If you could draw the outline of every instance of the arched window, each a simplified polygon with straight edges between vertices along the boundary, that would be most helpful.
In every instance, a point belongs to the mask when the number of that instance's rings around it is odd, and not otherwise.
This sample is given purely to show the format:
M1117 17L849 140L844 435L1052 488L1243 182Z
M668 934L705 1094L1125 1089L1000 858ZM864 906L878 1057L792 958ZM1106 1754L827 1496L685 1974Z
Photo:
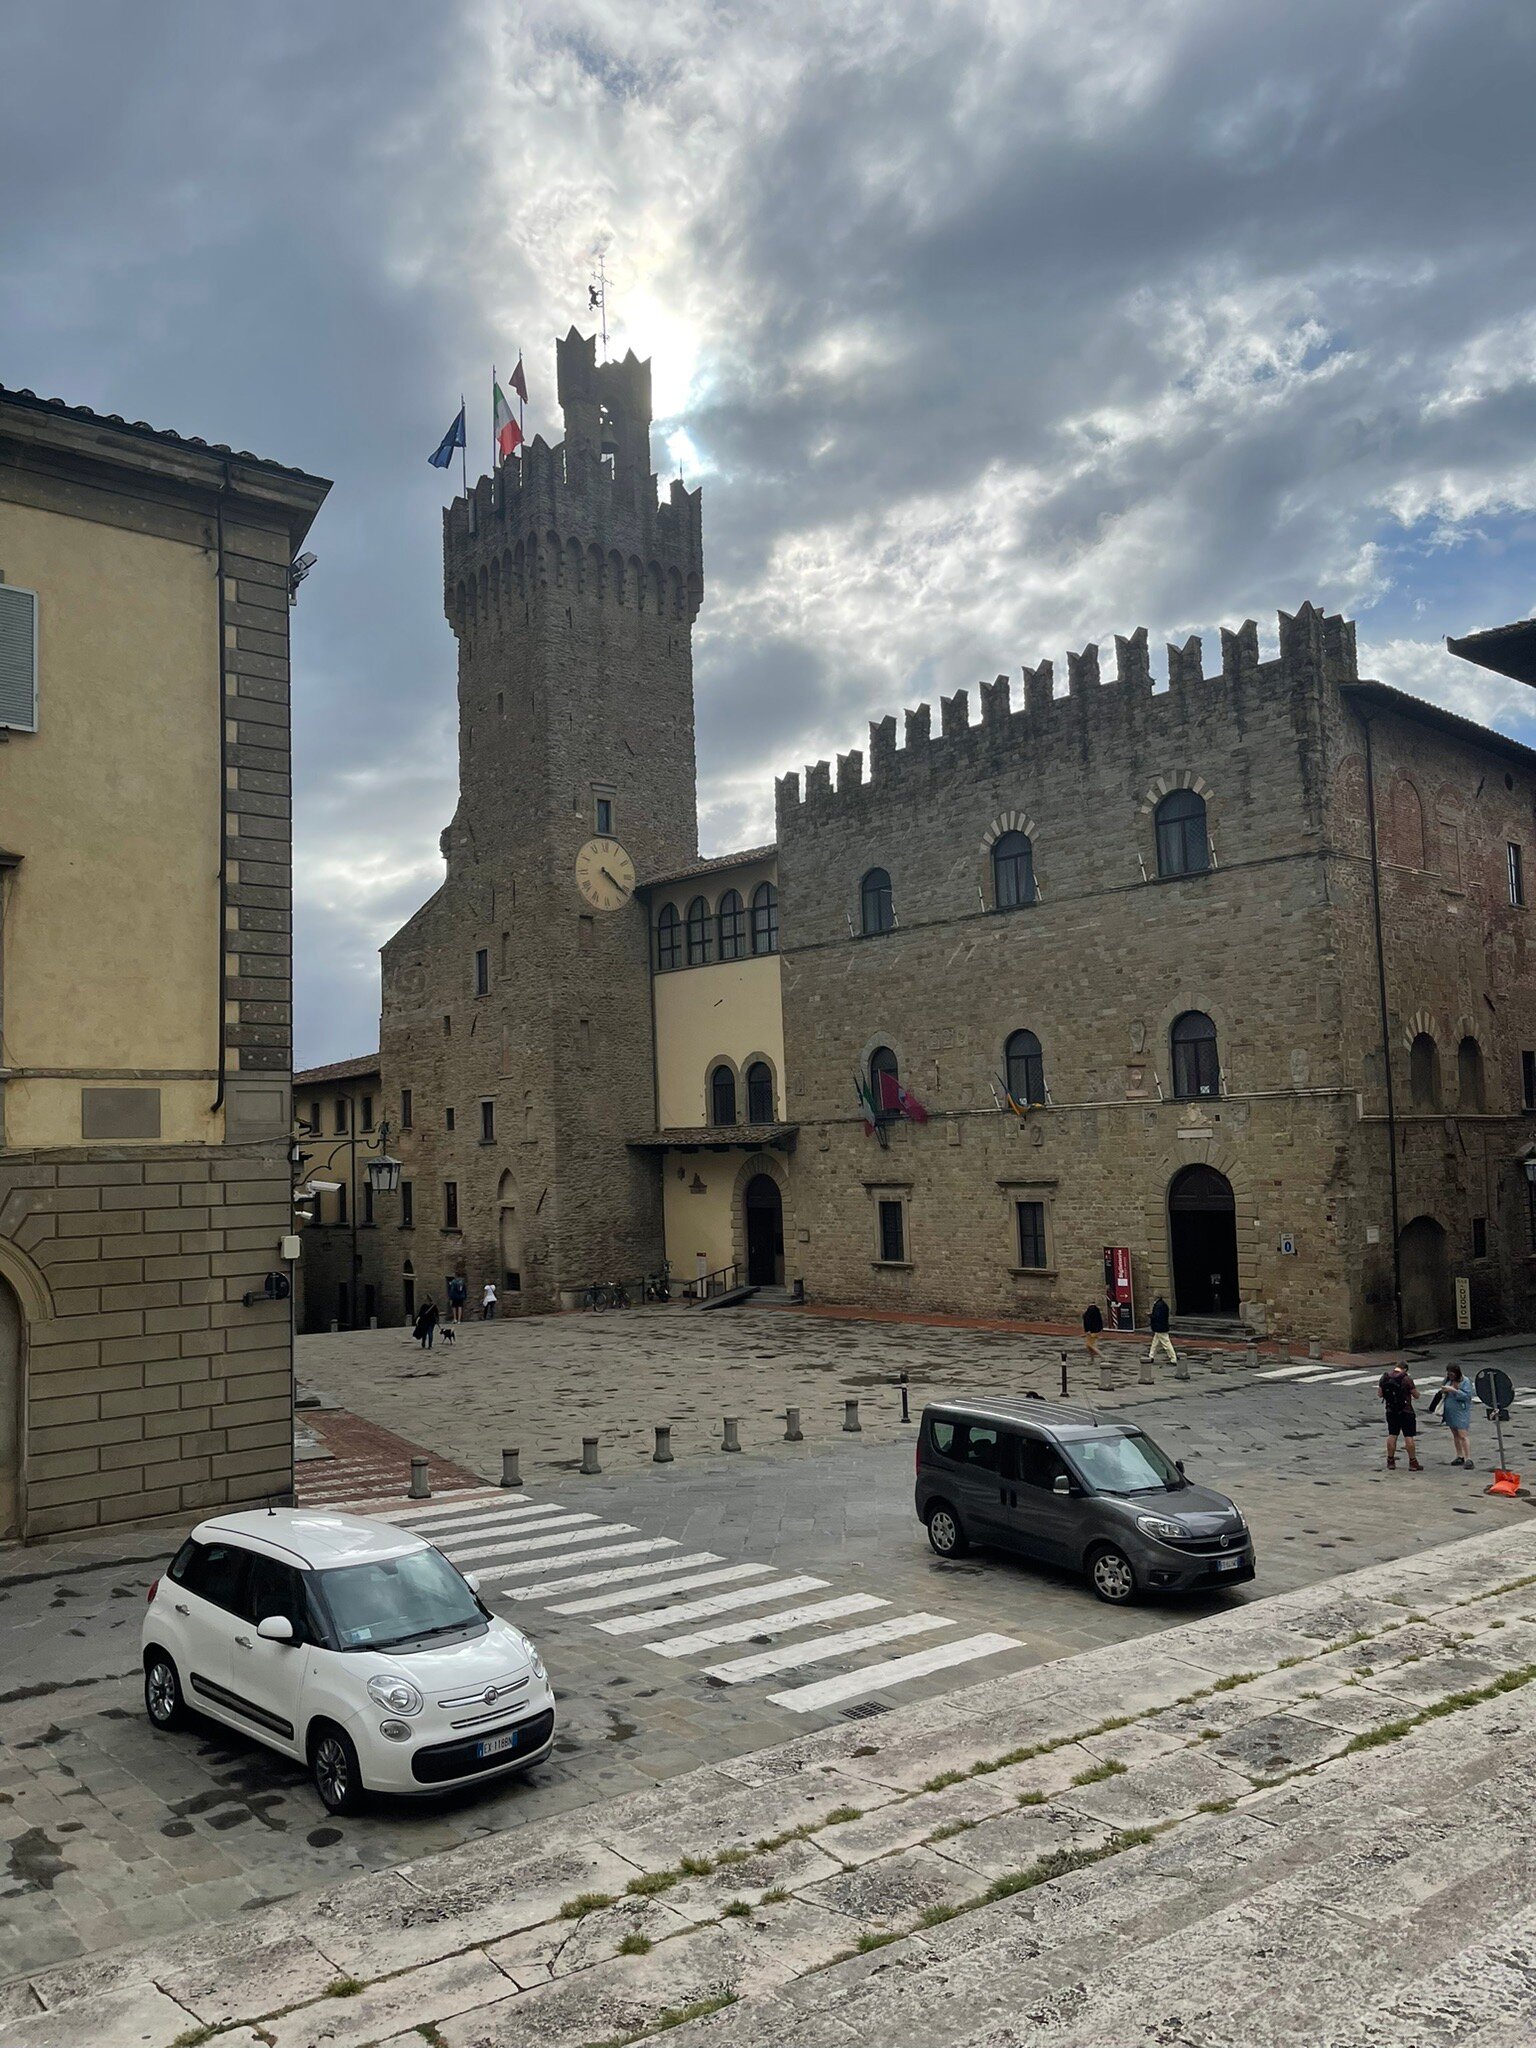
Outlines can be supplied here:
M749 1123L756 1125L774 1122L774 1092L772 1071L765 1062L757 1061L749 1066L746 1073L747 1113Z
M657 921L657 964L660 971L668 971L682 967L682 932L680 919L675 905L668 903L662 908Z
M713 957L713 923L707 901L701 896L695 898L689 906L687 916L687 963L691 967L710 963Z
M1192 1011L1182 1014L1174 1023L1171 1034L1174 1092L1177 1099L1194 1099L1220 1095L1220 1074L1216 1028L1209 1015Z
M1462 1039L1458 1048L1458 1096L1460 1109L1479 1114L1485 1109L1484 1071L1482 1054L1478 1041L1470 1035Z
M1177 789L1164 796L1155 812L1158 874L1165 877L1207 872L1210 865L1206 804L1198 793L1190 789Z
M992 847L992 859L995 908L1004 909L1026 906L1036 901L1032 840L1022 832L1010 831L1001 835Z
M720 1064L713 1069L710 1081L710 1107L711 1123L715 1125L734 1125L737 1120L735 1075L729 1066Z
M1425 1031L1414 1036L1410 1049L1410 1094L1413 1108L1432 1110L1440 1107L1440 1087L1438 1050L1434 1038Z
M1396 781L1392 790L1390 820L1391 857L1402 865L1421 870L1426 868L1424 815L1422 801L1415 785L1405 776Z
M721 961L733 961L743 957L746 951L746 917L741 895L732 888L723 895L718 912L719 957Z
M863 877L860 888L861 931L865 936L888 932L894 928L894 913L891 880L888 872L882 868L872 868Z
M1005 1045L1005 1070L1008 1093L1014 1102L1025 1105L1043 1105L1046 1101L1041 1044L1038 1038L1031 1030L1019 1030L1010 1035Z
M878 1114L895 1114L898 1106L896 1092L898 1077L898 1063L894 1051L885 1046L879 1046L870 1054L868 1066L872 1098Z
M758 886L752 896L752 951L754 955L773 954L779 951L779 929L777 892L773 884L765 881Z

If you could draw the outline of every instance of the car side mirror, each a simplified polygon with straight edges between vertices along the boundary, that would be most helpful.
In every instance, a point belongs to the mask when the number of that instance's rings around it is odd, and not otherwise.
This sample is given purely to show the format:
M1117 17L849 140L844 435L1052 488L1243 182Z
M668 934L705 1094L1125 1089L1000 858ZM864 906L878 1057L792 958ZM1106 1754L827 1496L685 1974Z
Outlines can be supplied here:
M268 1641L290 1643L294 1640L294 1631L292 1622L286 1616L272 1615L261 1620L257 1630L258 1636Z
M465 1582L472 1594L478 1595L480 1588L480 1580L477 1574L465 1574Z
M1072 1482L1066 1474L1058 1474L1053 1481L1053 1493L1062 1496L1069 1496L1072 1491Z

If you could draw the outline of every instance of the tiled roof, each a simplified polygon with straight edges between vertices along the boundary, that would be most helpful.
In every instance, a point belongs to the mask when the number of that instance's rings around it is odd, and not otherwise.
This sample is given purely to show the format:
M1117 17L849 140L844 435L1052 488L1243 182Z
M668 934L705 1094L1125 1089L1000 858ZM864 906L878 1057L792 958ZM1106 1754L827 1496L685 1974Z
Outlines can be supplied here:
M729 854L705 858L659 874L641 876L638 886L648 888L661 887L711 873L742 866L776 856L778 850L775 842Z
M1407 693L1375 681L1343 685L1342 693L1346 699L1373 704L1528 764L1536 761L1536 750L1508 735Z
M294 1088L342 1080L380 1076L381 1071L380 1056L376 1053L296 1072L293 1077Z
M626 1145L638 1149L722 1150L735 1149L781 1148L797 1134L799 1125L791 1123L772 1123L670 1128L631 1135L625 1138Z
M1447 638L1447 647L1452 653L1489 670L1528 684L1536 684L1536 618L1530 618L1507 625L1477 632L1458 638Z
M234 458L286 476L317 484L327 481L301 469L282 464L221 443L210 443L200 437L182 435L172 430L156 428L143 421L129 421L116 414L101 414L86 406L71 406L61 400L40 397L29 389L13 389L0 385L0 400L36 411L56 414L88 423L101 425L167 445L193 449L213 456Z

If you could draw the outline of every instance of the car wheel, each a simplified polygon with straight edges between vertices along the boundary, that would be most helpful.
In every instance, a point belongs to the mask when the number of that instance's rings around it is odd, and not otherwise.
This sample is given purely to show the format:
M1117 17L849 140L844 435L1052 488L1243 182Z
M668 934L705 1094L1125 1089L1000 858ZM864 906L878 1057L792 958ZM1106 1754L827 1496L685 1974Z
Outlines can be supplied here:
M156 1648L146 1654L144 1676L144 1691L146 1710L153 1726L158 1730L171 1731L184 1726L189 1718L175 1665L167 1654Z
M1094 1591L1099 1598L1111 1604L1127 1604L1135 1598L1137 1586L1134 1570L1130 1562L1120 1550L1105 1546L1094 1553L1089 1563L1089 1572Z
M930 1508L927 1518L927 1529L931 1547L939 1557L947 1559L965 1556L970 1546L957 1514L947 1503L937 1503Z
M316 1791L327 1811L336 1815L355 1813L360 1809L364 1794L357 1751L343 1730L327 1724L320 1727L310 1738L309 1757L312 1780Z

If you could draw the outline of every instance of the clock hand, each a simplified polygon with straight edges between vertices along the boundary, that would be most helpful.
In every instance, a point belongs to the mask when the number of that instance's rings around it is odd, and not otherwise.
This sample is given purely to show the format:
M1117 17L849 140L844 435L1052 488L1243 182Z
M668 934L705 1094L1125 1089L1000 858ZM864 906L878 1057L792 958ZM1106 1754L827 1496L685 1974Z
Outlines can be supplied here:
M602 867L599 872L622 893L627 893L626 885L622 884L606 867Z

